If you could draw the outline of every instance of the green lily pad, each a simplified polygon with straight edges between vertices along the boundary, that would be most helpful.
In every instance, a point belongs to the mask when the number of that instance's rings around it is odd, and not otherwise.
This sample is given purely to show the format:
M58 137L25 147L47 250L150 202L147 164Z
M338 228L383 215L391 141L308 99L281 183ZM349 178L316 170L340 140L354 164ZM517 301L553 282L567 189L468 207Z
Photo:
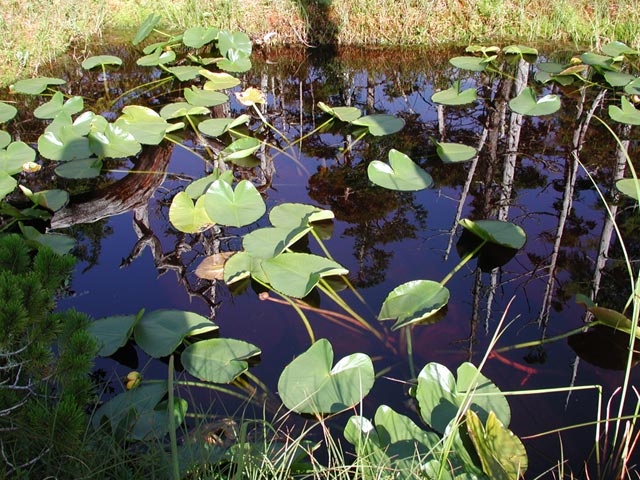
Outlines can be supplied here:
M465 48L465 52L470 53L481 53L485 55L498 53L502 50L500 47L493 45L494 46L476 45L470 45Z
M0 123L5 123L9 121L15 117L17 113L17 108L12 105L0 101Z
M352 407L357 404L368 394L374 383L374 369L370 358L362 353L357 353L344 357L332 368L333 358L333 350L330 343L325 339L320 339L307 350L286 366L279 379L278 391L284 404L288 409L299 413L316 414L324 414L337 413Z
M8 174L7 172L0 170L0 200L4 199L8 194L14 191L17 186L17 182L15 178Z
M248 369L248 364L247 360L260 354L261 350L254 345L240 340L218 338L194 342L181 353L181 363L190 374L201 380L217 383L230 383Z
M449 61L452 65L460 69L465 70L471 71L480 72L484 71L488 66L490 62L497 58L494 54L493 56L485 57L461 56L451 58Z
M447 305L450 295L449 290L437 282L429 280L415 280L400 285L390 292L384 302L378 316L378 320L397 320L391 329L396 330L405 326L420 322L424 322L434 318L437 313Z
M598 321L606 326L629 335L633 333L638 338L640 338L640 326L636 327L635 332L633 329L633 322L623 314L615 310L602 307L588 303L582 299L582 296L576 298L576 302L585 305L588 311L593 314Z
M336 217L332 211L306 204L294 203L283 203L272 208L269 214L269 219L272 225L280 227L294 227L302 225L312 226L313 222L332 220Z
M445 163L459 163L471 160L477 155L477 150L473 147L462 144L438 142L434 140L438 157Z
M196 26L187 29L183 34L183 38L182 40L185 46L192 48L200 48L216 39L218 35L219 30L215 28L209 27Z
M232 60L225 58L217 61L216 64L219 68L228 72L239 73L247 72L251 69L252 65L250 59L245 57L240 57Z
M518 250L523 247L526 241L526 234L522 228L509 222L494 220L484 220L472 221L468 219L462 219L459 224L481 239L495 244L500 245Z
M60 255L68 254L75 246L75 239L63 234L51 233L43 234L33 227L20 224L20 229L23 235L26 239L37 247L42 246L49 248Z
M604 77L606 81L610 86L614 87L623 87L631 82L637 78L625 72L609 71L604 73Z
M616 182L616 187L619 191L628 196L635 199L635 200L640 201L640 181L636 179L630 178L625 179L621 179Z
M307 234L311 230L311 226L298 226L294 227L268 227L255 230L247 234L243 238L243 247L245 251L254 257L262 259L270 259L280 254Z
M361 112L358 108L354 107L331 107L323 102L318 102L318 107L323 111L336 118L344 122L352 122L362 116Z
M230 170L220 173L217 167L212 174L194 181L185 188L185 193L187 193L191 199L195 200L204 195L213 183L218 179L222 180L231 185L233 181L233 171Z
M112 65L119 66L123 64L122 59L116 56L110 55L100 55L88 57L84 60L81 65L84 70L89 70L98 66Z
M41 105L32 112L36 118L43 119L54 119L61 111L71 115L81 112L84 107L83 98L79 96L75 96L69 99L65 103L63 94L60 92L56 92L49 102Z
M36 78L21 80L17 81L12 87L13 92L18 93L34 95L37 95L43 92L51 85L62 85L66 83L66 81L58 78L44 77L38 77Z
M195 313L178 310L158 310L149 313L145 313L134 328L134 335L137 345L148 354L155 358L171 355L187 336L205 333L217 330L218 326L206 318Z
M210 107L223 104L229 101L229 97L225 94L221 92L213 90L206 90L195 87L192 87L184 90L184 96L187 102L192 105L199 106Z
M370 181L377 185L391 190L408 191L415 191L428 188L432 185L433 181L430 175L421 168L406 155L392 148L388 154L389 164L375 160L370 163L367 170L368 177Z
M508 54L514 54L522 56L527 55L538 55L538 50L532 47L521 45L510 45L503 48L503 53Z
M20 187L23 192L34 204L48 209L52 211L56 211L61 209L69 203L69 193L63 190L58 189L44 190L33 193L30 189L20 185Z
M73 126L65 126L60 128L57 134L52 131L47 131L38 138L38 151L46 159L58 161L68 161L82 159L86 159L92 156L93 153L89 146L89 139L77 133Z
M370 134L374 136L382 136L392 134L398 132L403 128L405 123L403 119L395 116L384 114L374 114L361 117L351 122L353 125L362 126L368 128Z
M92 152L100 158L124 158L133 156L140 152L142 148L141 144L137 142L133 135L124 129L117 125L109 123L103 131L92 131L89 135L89 146Z
M560 98L556 95L546 95L538 99L533 88L527 87L516 97L509 101L509 105L512 110L523 115L534 116L548 115L554 113L560 109L561 105Z
M608 112L611 119L617 122L632 125L640 125L640 113L627 98L623 96L621 99L621 108L614 105L609 105Z
M158 24L162 17L161 15L149 14L137 31L132 40L132 45L137 45L148 37L155 27Z
M125 345L132 334L134 327L138 320L138 315L118 315L104 318L98 319L90 323L87 329L88 333L94 337L100 347L97 355L105 357L114 354L117 350Z
M433 102L451 106L456 105L463 105L471 103L475 101L477 97L477 93L475 88L470 88L465 90L461 90L461 81L457 80L449 89L437 92L432 95L431 99Z
M113 123L132 135L137 142L144 145L157 145L162 142L165 134L169 127L169 123L156 112L148 107L136 105L131 105L123 108L122 115Z
M223 225L240 227L252 223L262 217L266 210L265 204L260 194L252 183L246 180L239 182L234 191L227 182L220 180L216 180L210 187L205 196L205 208L209 217L216 223Z
M19 141L10 143L6 148L0 149L0 171L12 175L22 171L22 168L25 163L34 161L37 153L27 144Z
M7 131L1 130L0 131L0 149L3 149L7 147L11 142L11 136Z
M263 261L254 257L253 257L246 252L238 252L231 257L225 262L223 272L223 279L227 285L230 285L248 278L248 277L253 276L265 283L269 282L261 267Z
M509 426L511 415L509 405L505 397L491 380L482 375L473 364L466 362L460 365L457 370L457 382L449 370L443 365L433 362L426 365L418 375L418 385L416 391L416 397L419 404L420 414L425 422L437 432L444 433L451 421L456 417L461 406L469 404L469 408L478 414L483 422L487 422L490 412L494 413L504 426Z
M203 90L216 90L229 89L235 87L241 83L240 79L229 74L224 72L214 72L204 69L199 70L200 74L209 80L203 85Z
M305 298L324 276L347 275L349 271L335 261L315 255L295 252L285 252L273 258L261 261L261 269L272 288L282 294L296 298Z
M201 68L198 66L181 65L179 66L168 67L167 70L179 80L179 81L184 82L188 81L193 80L199 76Z
M204 120L198 124L198 128L201 133L213 137L218 137L227 131L235 127L246 124L250 119L249 115L244 114L236 118L216 118Z
M103 161L95 158L87 158L89 159L76 160L64 163L55 168L55 173L59 176L65 178L77 179L94 178L100 175L103 165Z
M580 57L583 63L595 67L600 71L615 70L617 69L612 65L615 63L615 59L609 56L605 55L601 55L591 52L584 52Z
M135 63L139 66L148 66L146 67L164 65L171 63L176 60L176 53L172 50L166 50L162 48L158 48L152 53L139 58Z
M207 214L205 207L205 197L202 196L194 203L190 196L185 192L181 192L173 197L169 211L169 220L173 226L182 232L187 233L195 233L206 229L210 227L214 224Z
M622 42L618 41L613 41L602 46L601 51L606 55L613 57L617 57L621 55L639 55L640 51L631 48Z
M194 106L185 102L176 102L174 103L168 104L163 107L160 112L160 116L166 120L184 117L185 116L207 115L211 112L208 108L201 106Z
M528 466L527 454L523 444L510 430L503 425L493 412L489 413L485 426L484 427L477 414L470 409L466 413L466 425L471 439L482 464L483 470L492 480L516 480L523 478Z
M230 51L234 51L243 56L249 56L252 51L252 43L248 35L243 32L232 32L225 30L220 30L218 34L218 49L223 56L226 56L231 59Z
M640 95L640 78L636 78L624 86L624 92L628 94L629 95Z
M258 150L261 144L260 140L253 137L242 137L228 145L221 153L222 158L226 161L229 161L241 159L248 157Z

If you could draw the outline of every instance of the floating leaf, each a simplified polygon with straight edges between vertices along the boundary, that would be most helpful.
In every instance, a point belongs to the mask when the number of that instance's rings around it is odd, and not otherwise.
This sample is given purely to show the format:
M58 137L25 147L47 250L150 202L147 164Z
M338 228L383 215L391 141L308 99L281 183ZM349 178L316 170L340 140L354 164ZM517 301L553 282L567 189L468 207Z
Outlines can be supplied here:
M484 71L488 66L490 62L494 60L497 57L495 55L488 57L478 57L466 56L452 57L449 61L452 65L458 68L471 71L480 72Z
M224 265L227 260L237 252L220 252L205 257L195 270L195 275L200 278L213 281L223 280L224 276Z
M624 86L624 90L626 94L633 95L640 95L640 78L636 78Z
M198 72L202 75L209 80L203 85L203 89L208 90L219 90L232 88L240 84L240 79L229 74L224 72L212 72L206 69L202 69Z
M416 391L416 397L419 404L420 415L429 426L440 433L444 433L450 423L457 415L462 405L469 405L470 409L477 413L485 423L488 419L490 412L494 413L505 427L510 423L511 415L509 405L505 397L491 381L479 372L473 364L466 362L460 365L457 370L457 382L454 378L452 373L443 365L433 362L426 365L418 375L418 385Z
M217 383L230 383L249 368L247 360L260 354L261 350L254 345L240 340L219 338L194 342L181 353L181 363L190 374L201 380Z
M388 154L389 164L375 160L370 163L367 170L368 177L370 181L377 185L391 190L408 191L415 191L428 188L432 185L433 181L430 175L421 168L406 155L392 148Z
M361 117L351 122L354 125L362 126L368 128L370 134L374 136L382 136L392 134L398 132L403 128L405 123L403 119L395 116L384 114L374 114Z
M92 131L89 135L89 145L92 152L101 158L124 158L133 156L140 152L142 148L141 144L137 142L133 135L119 126L114 124L108 124L103 131Z
M378 316L379 320L397 320L391 329L395 330L408 325L420 322L428 321L447 305L450 294L448 289L437 282L429 280L414 280L401 285L390 292L383 303L381 310Z
M212 174L194 181L185 188L185 192L194 200L205 194L209 188L216 180L220 179L231 185L233 182L233 171L230 170L220 173L217 167Z
M96 339L100 348L98 355L105 357L112 355L120 348L125 345L133 332L133 329L138 319L138 315L119 315L99 319L90 323L87 329L88 333Z
M473 147L462 144L438 142L434 140L437 154L442 161L446 163L458 163L467 161L473 159L477 154L477 150Z
M100 175L103 165L103 161L95 158L87 158L89 159L76 160L64 163L55 168L55 173L59 176L65 178L80 179L96 177Z
M517 96L509 101L509 105L512 110L523 115L535 116L548 115L553 113L560 109L561 105L560 98L556 95L546 95L538 99L535 94L535 92L532 87L527 87Z
M500 47L496 46L471 45L465 48L465 52L472 53L481 53L485 55L488 54L493 54L498 53L501 51Z
M177 102L168 104L163 107L160 112L160 116L167 120L171 119L180 118L186 116L190 116L205 115L211 113L208 108L201 106L194 106L185 102Z
M58 78L44 77L39 77L35 78L22 80L17 81L12 87L12 91L16 93L28 94L33 95L37 95L45 91L49 85L62 85L66 83L66 81Z
M167 70L179 80L179 81L184 82L192 80L198 77L201 70L199 66L176 66L172 67L168 67Z
M619 191L628 196L635 199L635 200L640 201L640 181L636 179L630 178L625 179L621 179L616 182L616 187Z
M242 105L247 106L253 106L257 104L266 104L266 97L262 91L254 87L249 87L244 90L240 92L235 93L236 98Z
M520 45L510 45L503 48L503 53L508 54L516 54L521 56L526 55L538 55L538 50L532 47Z
M210 187L205 196L205 207L208 215L214 222L223 225L240 227L252 223L260 218L266 212L266 207L260 194L252 183L246 180L239 182L234 191L230 185L226 182L221 180L216 180Z
M38 138L38 151L45 159L60 161L68 161L80 159L85 159L91 157L93 153L89 146L89 140L87 137L80 135L74 130L73 126L66 126L61 128L57 134L52 131L47 131Z
M238 73L242 73L250 70L252 65L250 59L244 57L240 57L235 60L223 59L217 61L216 64L220 69L230 72Z
M200 48L216 39L218 35L219 30L212 27L207 27L197 26L189 28L184 32L182 40L185 46L192 48Z
M298 226L294 227L268 227L255 230L247 234L243 238L243 249L253 257L264 259L270 259L280 254L307 234L311 230L311 226Z
M623 87L631 82L637 78L627 73L614 71L609 71L604 73L604 77L608 84L613 87Z
M7 147L11 142L11 135L7 132L3 130L0 130L0 149L3 149Z
M132 135L137 142L144 145L157 145L162 141L169 126L168 122L156 112L148 107L136 105L130 105L123 108L122 115L113 123Z
M122 65L122 59L116 56L110 55L101 55L97 56L93 56L89 57L83 61L81 65L84 70L89 70L97 66L112 65L118 66Z
M523 247L526 241L526 234L522 228L509 222L494 220L482 220L472 221L468 219L461 219L460 225L482 239L482 240L518 250Z
M6 147L8 148L0 149L0 172L4 172L11 175L21 172L23 164L35 161L36 153L30 146L23 142L13 142Z
M489 414L484 427L477 414L472 410L467 410L466 415L466 425L473 444L481 461L484 472L493 480L516 480L523 478L528 466L527 454L523 444L510 430L503 425L493 412Z
M50 233L44 234L41 233L33 227L20 224L20 229L23 235L28 241L32 242L38 246L44 246L52 250L59 255L64 255L69 253L75 246L75 239L63 234Z
M218 137L230 129L247 123L251 118L247 115L242 115L235 119L231 118L216 118L204 120L198 124L198 130L204 134L213 137Z
M150 14L147 17L139 28L134 37L132 41L132 45L137 45L145 39L146 39L161 19L161 15Z
M178 310L158 310L143 315L135 327L134 332L135 341L139 347L152 357L157 358L170 355L187 336L209 332L219 329L216 325L206 318L195 313Z
M231 32L224 30L220 30L218 34L218 48L221 54L230 58L229 52L232 50L243 56L249 56L252 51L252 43L248 35L242 32Z
M361 112L358 108L354 107L331 107L326 104L322 102L318 102L318 106L321 110L330 115L337 118L341 121L346 122L352 122L362 116Z
M135 63L139 66L155 66L164 65L173 62L176 58L176 53L172 50L165 50L162 48L157 48L154 52L148 55L139 58Z
M68 192L59 189L43 190L35 193L22 185L19 186L23 192L34 204L48 209L52 211L56 211L61 209L69 203L69 196Z
M43 119L54 119L60 112L64 112L69 115L73 115L82 111L84 107L83 98L79 96L75 96L69 99L65 103L63 94L60 92L56 92L52 97L50 101L41 105L32 112L36 118Z
M617 41L613 41L602 46L601 49L603 53L612 57L617 57L621 55L636 55L640 54L638 50L633 49L629 47L625 44L621 42Z
M294 227L302 225L307 225L311 226L313 222L332 220L335 216L332 211L306 204L294 203L283 203L272 208L269 214L269 219L272 225L280 227Z
M206 199L202 195L195 203L186 192L181 192L173 197L169 211L169 220L173 226L182 232L187 233L195 233L211 227L214 224L207 214L204 204Z
M580 60L585 64L595 67L599 70L604 71L611 70L615 70L617 69L613 66L615 59L609 56L605 56L601 55L591 52L585 52L580 56Z
M17 186L17 182L16 179L9 175L7 172L0 170L0 200L4 199L8 194L14 191Z
M432 101L440 104L453 106L454 105L462 105L471 103L475 101L477 97L477 93L475 88L470 88L465 90L461 90L461 81L458 80L454 82L453 86L448 89L433 94L431 98Z
M319 414L327 414L341 412L357 404L368 394L374 383L374 369L370 358L362 353L353 354L343 358L332 368L333 358L333 350L330 343L325 339L320 339L307 350L286 366L279 379L278 391L283 402L287 408L298 413Z
M629 335L634 332L636 338L640 338L640 326L636 327L635 332L633 329L633 322L623 314L615 310L602 307L595 305L587 298L581 295L576 297L576 302L584 305L591 314L602 324L606 326Z
M199 89L196 87L190 87L192 88L185 89L183 93L186 101L191 105L209 107L223 104L229 101L229 97L225 94L217 91Z
M254 153L261 145L261 141L253 137L242 137L228 145L221 153L222 158L226 161L240 159L248 157Z
M617 122L632 125L640 125L640 113L627 98L623 96L621 99L621 108L614 105L609 105L608 112L611 119Z
M17 113L17 109L12 105L0 101L0 123L5 123L9 121L14 118Z

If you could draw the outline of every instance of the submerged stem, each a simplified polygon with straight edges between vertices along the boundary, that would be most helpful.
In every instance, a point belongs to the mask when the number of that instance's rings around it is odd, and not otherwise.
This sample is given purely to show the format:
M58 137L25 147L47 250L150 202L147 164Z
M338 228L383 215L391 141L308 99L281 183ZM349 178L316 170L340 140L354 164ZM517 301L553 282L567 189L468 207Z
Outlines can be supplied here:
M172 472L174 480L178 480L181 478L179 465L176 433L175 414L174 389L174 356L173 354L169 356L168 375L168 380L167 384L168 392L168 425L170 442L171 454Z
M466 255L461 260L454 268L450 273L446 275L440 283L440 285L444 287L445 285L453 276L456 273L470 260L475 256L488 241L485 239L473 250Z

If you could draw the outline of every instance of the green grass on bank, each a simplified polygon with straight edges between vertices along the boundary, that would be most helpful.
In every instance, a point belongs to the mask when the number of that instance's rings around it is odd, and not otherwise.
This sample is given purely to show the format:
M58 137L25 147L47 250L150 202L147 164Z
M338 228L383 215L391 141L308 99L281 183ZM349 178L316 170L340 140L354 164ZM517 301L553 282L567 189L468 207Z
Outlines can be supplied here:
M573 42L578 45L598 45L601 41L619 40L634 46L640 44L640 0L535 0L526 2L522 0L148 0L6 0L0 13L0 39L5 47L0 52L0 83L5 84L17 78L35 74L40 66L51 61L71 46L81 55L85 42L113 29L136 28L150 12L163 15L163 29L176 30L196 25L208 25L245 31L258 42L270 33L270 42L317 45L325 43L346 44L403 45L484 42L503 40L528 42L551 41Z

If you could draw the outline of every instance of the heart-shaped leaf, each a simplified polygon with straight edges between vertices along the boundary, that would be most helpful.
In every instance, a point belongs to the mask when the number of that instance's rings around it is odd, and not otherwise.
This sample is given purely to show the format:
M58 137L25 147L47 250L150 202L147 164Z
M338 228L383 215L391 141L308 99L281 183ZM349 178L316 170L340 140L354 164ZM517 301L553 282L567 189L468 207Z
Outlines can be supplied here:
M192 48L200 48L216 39L218 35L219 30L212 27L207 27L197 26L189 28L184 32L182 40L185 46Z
M229 144L221 153L222 158L226 161L231 161L246 158L253 154L261 145L261 141L253 137L243 137Z
M136 141L133 135L124 129L117 125L109 123L103 131L92 131L89 135L89 145L93 153L100 158L126 158L135 155L141 151L142 147L140 143Z
M640 95L640 78L636 78L624 86L624 90L626 94L633 95Z
M205 194L213 183L219 179L231 185L234 179L232 170L228 170L224 172L220 173L219 169L216 168L212 174L194 181L185 188L185 193L187 193L191 199L195 200Z
M518 250L523 247L526 242L526 234L522 228L509 222L494 220L482 220L472 221L468 219L462 219L459 224L481 239L495 244L500 245Z
M221 180L217 180L210 187L205 196L205 208L209 217L217 224L240 227L252 223L262 217L266 210L265 204L260 194L252 183L246 180L239 182L234 191L230 185L226 182Z
M84 60L81 65L84 70L89 70L98 66L113 65L118 66L122 65L122 59L116 56L110 55L100 55L88 57Z
M86 159L92 156L93 152L89 147L89 140L87 137L80 135L74 130L73 126L65 126L60 128L59 133L54 133L54 131L47 131L38 138L38 151L44 158L57 161L68 161L82 159Z
M331 107L326 104L322 102L318 102L318 106L321 110L338 119L344 122L352 122L362 116L361 112L358 108L354 107Z
M39 191L34 193L29 189L21 185L20 187L23 192L34 204L48 209L52 211L56 211L66 206L69 201L69 193L63 190L57 189Z
M314 222L333 220L335 217L332 211L306 204L292 203L283 203L272 208L269 214L269 219L273 226L282 227L312 226Z
M255 230L247 234L243 238L243 247L245 251L254 257L262 259L269 259L278 255L288 248L303 237L311 230L311 226L306 226L286 227L268 227Z
M193 80L199 76L201 68L199 66L184 65L169 67L166 69L180 81L183 82Z
M556 95L546 95L538 99L535 94L535 91L530 87L526 87L518 96L510 100L509 103L510 108L517 113L524 115L533 116L549 115L559 110L561 106L560 98Z
M147 107L136 105L130 105L123 108L122 115L113 123L132 135L137 142L146 145L157 145L162 141L169 126L168 122L153 110Z
M461 80L456 80L451 88L433 94L431 98L433 102L451 106L456 105L463 105L471 103L475 101L477 97L477 93L475 88L470 88L465 90L461 90Z
M640 111L636 109L630 101L624 96L621 99L621 108L614 105L609 106L608 112L611 119L617 122L632 125L640 125Z
M406 155L392 148L388 154L389 164L375 160L370 163L367 170L368 176L371 181L377 185L387 189L403 191L415 191L428 188L432 185L433 181L430 175L421 168Z
M186 192L181 192L173 197L169 211L169 219L172 225L179 230L185 233L195 233L210 227L214 224L207 214L205 207L205 197L201 196L195 203Z
M497 56L493 55L489 57L478 57L466 56L452 57L449 61L452 65L460 69L465 70L480 72L484 71L488 66Z
M527 454L523 444L510 430L503 425L493 412L489 412L485 427L476 413L469 409L466 413L466 421L467 429L477 453L481 461L484 472L493 480L516 480L523 478L528 466Z
M0 200L4 199L8 194L14 191L17 186L17 182L16 179L9 175L7 172L0 170Z
M229 97L220 91L199 89L196 87L192 87L184 90L184 95L187 102L192 105L199 106L210 107L223 104L229 101Z
M176 53L172 50L164 50L163 48L159 47L152 53L139 58L136 62L137 65L142 66L155 66L164 65L173 62L176 58Z
M462 144L438 142L434 140L437 154L442 161L446 163L461 163L473 159L477 154L477 150L473 147Z
M616 182L616 187L619 191L628 196L636 200L640 201L640 180L635 179L631 178L621 179Z
M594 67L601 72L613 70L617 70L613 65L615 62L614 58L607 55L602 55L591 52L584 52L580 57L581 61L585 64Z
M214 137L218 137L230 129L240 125L246 124L251 118L247 115L242 115L235 119L231 118L216 118L204 120L198 124L198 128L202 134Z
M422 418L429 426L440 433L444 433L448 425L457 415L462 405L467 405L481 417L482 421L486 422L490 412L494 413L505 427L509 425L511 417L510 409L506 398L492 382L478 371L476 367L470 363L466 362L460 365L457 371L458 377L456 381L450 371L443 365L433 362L426 365L419 374L416 395Z
M221 54L231 59L229 53L232 50L245 57L250 55L252 51L252 43L248 35L242 32L232 32L224 30L220 30L218 36L218 48Z
M366 127L371 135L376 136L382 136L392 134L398 132L403 128L405 123L403 119L395 116L384 114L372 114L357 119L351 122L354 125Z
M132 41L132 45L137 45L145 39L146 39L161 19L161 15L149 14L137 31Z
M378 316L379 320L397 320L392 329L392 331L411 324L433 320L437 313L447 305L450 294L448 289L437 282L429 280L414 280L399 286L389 293L383 304Z
M190 374L202 380L217 383L230 383L248 369L248 359L261 353L260 349L249 343L234 339L217 338L195 342L181 353L181 363Z
M12 105L0 101L0 123L5 123L9 121L14 118L17 113L17 109Z
M8 145L6 149L0 149L0 172L4 172L11 176L21 171L24 164L35 160L36 152L24 142L13 142Z
M206 69L202 69L198 72L202 75L209 80L203 85L203 90L219 90L232 88L240 84L241 82L238 78L224 72L212 72Z
M217 67L228 72L239 73L246 72L250 70L252 65L250 59L246 57L241 57L231 60L226 58L216 61Z
M3 149L7 147L11 142L11 135L7 132L3 130L0 130L0 149Z
M65 178L79 179L90 178L94 178L100 175L102 169L103 163L100 159L93 158L77 160L64 163L55 168L55 173L59 176Z
M640 51L631 48L622 42L618 41L613 41L602 46L601 50L603 53L612 57L617 57L621 55L639 55Z
M163 107L160 112L160 116L167 120L189 116L206 115L211 112L208 108L201 106L195 106L185 102L176 102L174 103L168 104Z
M510 45L503 48L503 53L508 54L516 54L521 56L526 55L538 55L538 50L532 47L520 45Z
M150 313L145 313L134 328L134 334L135 340L139 347L152 357L156 358L170 355L182 342L186 336L209 332L219 329L216 325L204 317L195 313L178 310L158 310Z
M43 234L33 227L20 224L20 229L23 236L37 247L44 246L52 250L60 255L64 255L70 252L75 246L75 239L66 235L62 234L51 233Z
M12 87L12 91L16 93L28 94L33 95L37 95L45 91L49 85L62 85L66 83L66 81L58 78L44 77L39 77L35 78L27 79L17 81Z
M100 348L98 355L105 357L112 355L120 348L125 345L133 332L133 329L139 317L136 315L119 315L99 319L91 322L87 329L88 333L96 339Z
M623 87L628 84L637 78L632 75L627 73L614 71L609 71L604 74L604 77L608 84L613 87Z
M295 359L283 370L278 383L278 391L283 402L287 408L298 413L319 414L327 414L340 412L352 407L358 403L368 394L374 383L374 371L371 359L363 353L356 353L343 358L332 368L333 360L333 348L327 339L320 339L307 350Z
M69 99L65 103L63 94L60 92L56 92L49 102L41 105L33 111L35 117L41 119L54 119L60 112L64 112L70 115L76 114L83 110L84 106L83 102L83 98L79 96L75 96Z

